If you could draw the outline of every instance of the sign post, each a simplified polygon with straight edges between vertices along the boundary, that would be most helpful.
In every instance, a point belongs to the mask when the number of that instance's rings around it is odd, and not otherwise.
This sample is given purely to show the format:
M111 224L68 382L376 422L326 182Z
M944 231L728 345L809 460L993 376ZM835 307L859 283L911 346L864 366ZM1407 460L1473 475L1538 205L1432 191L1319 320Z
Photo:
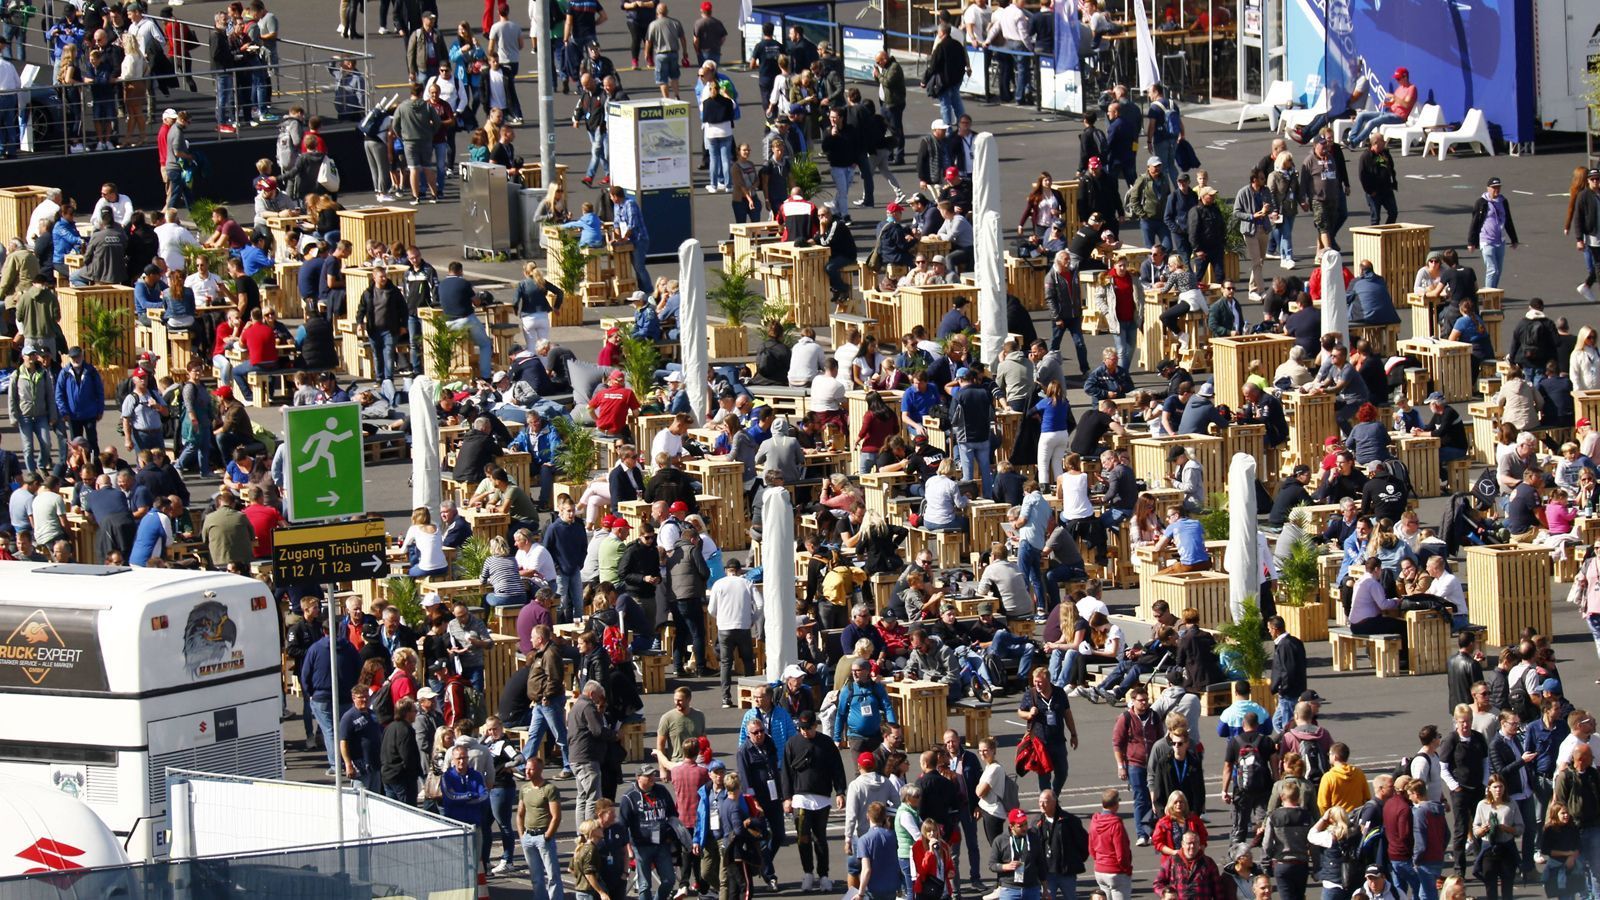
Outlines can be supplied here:
M284 497L285 512L291 522L311 522L363 515L365 511L363 434L357 402L284 408L284 439L287 445ZM332 535L347 540L340 548L324 545L317 554L306 542L295 543L292 531L285 531L285 552L300 555L299 561L288 560L293 571L328 576L328 599L333 599L333 575L341 565L355 569L361 552L370 546L369 532ZM336 617L330 604L328 636L333 734L328 736L335 749L334 780L339 841L344 837L342 768L337 759L340 717ZM384 538L382 522L377 522L379 564L372 575L381 570ZM275 563L280 555L275 539ZM332 531L334 527L304 531ZM338 552L342 548L356 553Z

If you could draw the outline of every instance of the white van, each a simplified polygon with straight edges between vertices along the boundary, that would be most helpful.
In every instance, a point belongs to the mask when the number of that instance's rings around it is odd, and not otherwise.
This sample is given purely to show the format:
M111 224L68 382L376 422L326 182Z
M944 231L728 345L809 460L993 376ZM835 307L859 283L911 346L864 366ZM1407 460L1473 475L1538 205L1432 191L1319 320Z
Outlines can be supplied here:
M81 799L110 826L134 861L167 856L167 767L266 778L283 777L281 646L279 619L268 587L257 580L215 572L0 561L0 709L0 777L48 785Z

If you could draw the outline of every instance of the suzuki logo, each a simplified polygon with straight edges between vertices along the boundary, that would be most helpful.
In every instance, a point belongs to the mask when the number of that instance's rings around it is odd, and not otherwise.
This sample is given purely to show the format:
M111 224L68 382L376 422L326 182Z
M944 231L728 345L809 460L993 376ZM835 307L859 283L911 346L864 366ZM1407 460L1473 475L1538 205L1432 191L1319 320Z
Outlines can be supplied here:
M86 851L67 844L46 838L40 838L36 842L17 853L15 857L37 863L39 867L29 869L22 874L36 874L46 872L84 869L82 865L66 858L82 856Z

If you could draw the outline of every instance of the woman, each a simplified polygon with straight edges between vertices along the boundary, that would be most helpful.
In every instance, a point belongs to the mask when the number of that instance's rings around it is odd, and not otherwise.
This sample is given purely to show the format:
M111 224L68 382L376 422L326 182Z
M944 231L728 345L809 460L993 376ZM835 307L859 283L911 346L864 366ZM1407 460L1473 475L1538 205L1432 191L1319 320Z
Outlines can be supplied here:
M983 768L975 788L979 808L974 813L982 824L985 844L991 844L1005 829L1006 818L1010 811L1017 806L1017 783L1005 772L1004 768L997 760L997 744L993 736L986 736L978 741L978 755Z
M1061 221L1067 207L1065 199L1061 192L1054 188L1052 178L1048 172L1041 172L1039 178L1033 183L1026 201L1024 212L1017 228L1017 234L1024 236L1028 233L1026 229L1031 225L1031 232L1042 240L1056 223Z
M1597 333L1594 327L1586 325L1580 328L1576 340L1575 348L1569 356L1568 365L1573 391L1600 389L1600 350L1596 344Z
M1490 774L1484 797L1478 804L1474 815L1471 833L1482 845L1473 873L1483 882L1489 900L1511 900L1513 882L1519 870L1517 840L1522 833L1524 825L1518 804L1509 800L1507 787L1501 773Z
M1282 269L1294 268L1292 232L1293 224L1300 202L1300 182L1293 154L1286 150L1275 158L1273 172L1268 176L1267 188L1272 197L1275 219L1269 248L1280 256Z
M1021 700L1018 710L1020 716L1028 725L1028 733L1039 740L1050 763L1050 772L1037 771L1040 791L1049 788L1059 794L1067 776L1067 758L1068 740L1064 731L1070 731L1070 747L1076 751L1078 744L1077 728L1065 692L1051 684L1046 669L1042 666L1033 668L1030 685Z
M1302 797L1312 800L1308 805L1314 809L1315 805L1314 791L1306 778L1306 764L1303 755L1296 751L1283 754L1280 764L1281 774L1271 787L1268 803L1268 815L1274 812L1282 803L1282 790L1287 785L1294 784L1299 786Z
M1503 422L1496 427L1493 448L1493 457L1498 465L1499 461L1509 454L1515 452L1518 430L1515 424L1508 422Z
M1185 801L1185 811L1202 815L1206 789L1204 778L1203 754L1185 724L1170 731L1168 736L1154 744L1148 768L1149 781L1152 798L1168 798L1164 808L1169 808L1173 793L1181 793ZM1173 835L1173 848L1181 848L1181 835ZM1163 740L1168 747L1162 747Z
M1052 379L1045 384L1042 397L1033 408L1040 413L1040 435L1037 453L1038 480L1042 484L1054 483L1065 476L1061 459L1066 455L1070 444L1072 417L1070 404L1064 395L1060 379Z
M753 161L751 146L747 143L740 143L730 171L731 205L735 223L751 223L760 221L760 167Z
M1359 859L1360 835L1350 827L1348 816L1343 807L1334 807L1323 813L1308 834L1308 843L1321 849L1320 861L1315 874L1322 885L1321 900L1348 900L1349 892L1345 885L1350 882Z
M93 49L89 54L86 80L90 82L91 117L94 129L94 150L115 149L114 131L117 114L117 78L119 74L109 54L99 49ZM78 49L76 44L68 44L63 50L61 62L63 66L70 65L75 67ZM67 109L69 126L78 126L81 120L81 106L75 102Z
M341 238L341 226L338 214L343 208L339 203L327 194L315 193L307 198L306 206L308 214L313 218L313 226L319 240L334 246Z
M1192 813L1184 793L1180 790L1174 790L1168 795L1163 814L1156 823L1151 844L1159 856L1176 856L1180 851L1184 835L1191 831L1196 833L1203 850L1208 842L1209 836L1205 825L1199 816Z
M1477 371L1483 363L1494 359L1495 353L1491 338L1478 312L1476 301L1470 298L1463 298L1458 305L1460 315L1454 324L1449 340L1472 344L1473 371Z
M1312 858L1308 837L1313 821L1313 815L1302 806L1303 792L1299 786L1291 785L1283 789L1279 808L1270 813L1263 828L1263 843L1264 853L1272 865L1280 896L1285 900L1303 900Z
M64 139L71 152L83 152L85 148L83 144L83 86L85 79L79 68L77 44L69 44L62 50L62 55L55 67L55 82L63 112L63 123ZM100 64L104 66L105 90L109 95L108 125L104 130L108 137L110 133L109 120L115 118L115 72L108 61L102 55ZM92 54L90 60L91 74L93 78L94 58ZM96 134L103 130L97 125ZM90 54L102 52L97 50Z
M768 120L775 120L788 114L788 109L792 78L789 56L780 53L776 61L778 72L774 79L771 93L767 98L763 98L766 105Z
M400 549L405 552L416 549L415 562L409 569L410 578L444 577L449 571L449 564L443 551L441 531L431 521L431 515L428 507L418 507L413 512L411 525L404 536Z
M501 606L522 606L528 603L527 587L520 573L517 562L512 556L510 546L504 535L494 535L489 542L489 554L484 560L479 575L480 583L490 585L490 591L483 596L485 604L492 607Z
M899 420L878 391L872 390L866 394L866 410L855 440L856 449L859 453L858 470L862 475L875 470L877 457L890 437L898 433L900 429Z
M882 360L887 356L881 352L879 343L876 337L870 334L859 340L859 347L849 366L849 377L856 390L880 390L871 385L872 377L881 370Z
M846 546L854 547L862 568L868 575L886 575L899 573L906 567L899 551L909 532L904 527L887 522L882 513L877 511L870 511L865 514L862 526L858 532L845 540Z
M1095 611L1087 617L1085 637L1075 649L1068 651L1064 663L1064 671L1071 676L1080 671L1080 665L1096 662L1114 665L1120 660L1125 641L1121 628L1111 622L1105 613ZM1078 686L1069 691L1071 695L1089 699L1096 696L1090 687Z
M560 288L548 281L536 262L530 261L524 264L524 278L517 286L515 300L522 328L525 348L535 350L539 343L548 339L550 332L550 318L553 311L561 306L564 300L564 295Z
M825 264L825 272L829 286L829 301L840 305L841 312L852 297L851 286L844 276L845 269L858 265L858 253L854 237L846 220L836 215L830 206L826 205L819 208L819 245L829 248L829 256Z
M1357 463L1364 466L1370 462L1389 459L1391 455L1388 449L1391 437L1380 416L1378 408L1370 402L1361 404L1355 415L1356 424L1350 429L1347 444L1355 454Z
M1567 807L1559 801L1551 801L1548 806L1537 849L1545 858L1545 869L1543 879L1545 895L1556 900L1572 900L1580 891L1584 880L1577 867L1581 857L1579 831Z
M1081 458L1077 453L1069 453L1065 459L1065 469L1057 480L1062 506L1061 521L1064 526L1069 528L1081 543L1086 543L1095 550L1097 563L1104 564L1107 545L1107 530L1096 513L1089 496L1090 476L1082 471Z
M483 46L478 45L469 24L464 21L458 23L456 35L448 50L453 77L459 86L458 101L454 107L458 113L464 113L463 122L474 124L488 112L486 83L488 66L486 52Z
M912 895L906 900L942 900L955 896L954 889L957 878L956 868L949 843L943 839L941 825L930 817L921 823L921 837L912 845L911 856L913 876Z
M1401 561L1406 560L1417 563L1416 554L1407 543L1401 540L1395 533L1392 524L1386 519L1381 519L1374 531L1367 552L1378 559L1386 577L1398 573Z
M1582 197L1587 188L1587 168L1581 165L1574 168L1572 178L1569 185L1568 202L1563 227L1564 234L1570 235L1573 222L1576 212L1578 200Z
M1137 546L1153 544L1160 540L1166 526L1159 514L1156 502L1153 496L1147 492L1141 492L1136 500L1132 522L1133 543Z
M535 222L540 228L540 244L544 246L544 238L542 226L549 224L558 225L572 221L572 215L568 203L566 191L563 181L557 180L551 182L546 188L545 195L536 208L534 215Z
M575 892L578 900L596 900L606 893L601 873L601 860L597 848L599 826L597 820L589 819L581 822L578 827L578 837L574 845L569 869L576 883ZM720 815L720 811L712 810L708 815Z
M967 496L961 492L957 477L958 471L954 458L948 457L940 462L935 475L926 482L924 493L923 528L939 531L965 531L967 518L959 513L969 505Z
M149 73L149 65L142 48L142 42L134 32L123 34L122 43L124 54L120 75L123 86L123 98L127 119L123 146L139 146L143 144L148 130L147 102L148 86L144 80Z
M709 84L701 101L700 111L703 133L707 145L710 161L710 170L706 193L730 192L732 185L731 173L734 126L736 111L735 104L726 94L719 79L713 78Z
M418 674L419 654L413 647L400 647L393 652L391 659L392 671L388 680L391 700L396 704L405 697L414 696L418 689Z

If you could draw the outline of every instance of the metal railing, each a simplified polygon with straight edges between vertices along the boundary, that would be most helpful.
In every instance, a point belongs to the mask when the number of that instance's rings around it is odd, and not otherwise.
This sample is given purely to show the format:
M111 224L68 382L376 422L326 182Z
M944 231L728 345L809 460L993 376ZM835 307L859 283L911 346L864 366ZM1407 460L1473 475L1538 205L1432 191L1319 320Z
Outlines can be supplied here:
M4 28L18 34L8 55L19 68L25 86L16 91L0 91L0 139L6 150L17 149L35 156L65 155L81 146L90 152L107 136L115 146L148 146L155 138L164 108L188 110L192 116L190 137L249 137L251 127L274 128L277 116L294 104L328 120L357 121L365 111L371 82L370 54L279 37L275 62L221 70L209 67L209 45L200 40L214 31L212 25L149 16L162 30L162 47L169 50L173 71L99 84L88 82L59 83L57 79L58 61L49 46L34 39L48 35L47 26L29 31L9 23ZM255 84L262 82L268 117L255 122ZM92 33L79 48L80 71L87 71L89 50L94 49ZM217 129L229 117L238 130L230 135ZM182 25L175 39L166 33L169 22ZM9 99L16 104L16 120L10 120ZM232 96L231 108L223 106L225 96ZM108 125L97 130L97 121Z

